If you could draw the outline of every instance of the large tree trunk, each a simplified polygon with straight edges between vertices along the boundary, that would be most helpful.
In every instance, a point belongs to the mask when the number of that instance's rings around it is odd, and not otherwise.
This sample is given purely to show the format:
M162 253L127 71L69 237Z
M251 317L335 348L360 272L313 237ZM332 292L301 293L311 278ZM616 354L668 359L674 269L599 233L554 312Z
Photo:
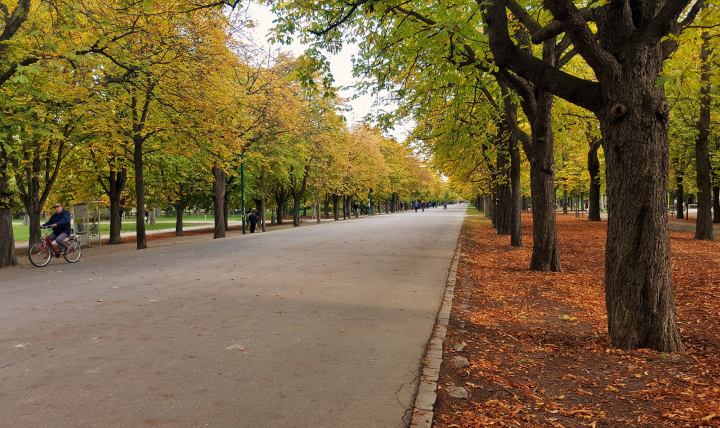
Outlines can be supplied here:
M145 224L144 219L145 204L143 160L142 145L144 140L138 133L134 137L134 165L136 189L136 235L137 243L136 247L138 250L147 248Z
M530 270L562 272L556 226L556 208L554 178L554 138L551 122L551 113L553 102L553 94L537 88L536 93L537 112L532 125L532 142L531 153L526 154L530 162L531 192L533 223L533 251L530 264Z
M14 195L9 186L9 162L3 144L0 144L0 268L17 265L18 263L15 254L15 246L13 229L12 225L13 203Z
M518 139L512 132L510 135L510 148L511 166L510 171L511 193L511 229L510 233L511 239L511 246L518 247L523 247L521 218L522 200L521 182L520 163L521 163L518 143Z
M214 232L213 239L224 238L226 235L225 219L223 214L224 212L225 192L226 180L226 172L217 166L212 166L212 173L214 178L213 183L214 218Z
M668 142L668 107L663 87L654 86L658 74L662 69L662 60L655 53L635 52L631 56L635 62L622 68L624 76L609 81L602 78L605 107L598 112L605 149L608 205L608 224L606 254L606 302L610 337L614 346L623 349L649 348L666 353L685 349L676 323L671 271L667 207L669 155ZM655 47L645 49L659 49L659 42Z
M496 0L491 3L486 21L489 28L490 44L496 62L566 99L593 111L599 119L605 149L608 205L608 225L606 255L606 303L610 337L614 346L624 349L650 348L664 353L684 350L675 319L674 297L672 287L666 194L668 181L668 128L669 110L663 87L655 85L666 57L673 50L673 41L663 38L672 28L688 2L660 2L645 0L610 2L593 10L597 41L593 36L580 11L568 0L546 0L542 3L562 25L566 37L594 70L596 81L585 80L555 72L530 55L524 55L509 37L506 2ZM514 7L513 12L532 19L525 9ZM549 32L552 38L558 32Z
M598 156L598 150L600 146L600 140L596 141L591 141L590 145L590 149L588 153L588 169L590 177L589 202L589 221L601 221L600 212L600 186L601 186L599 174L600 170L600 164Z
M709 52L709 39L705 30L702 34L703 42L701 49L701 69L700 112L697 126L698 134L695 146L698 196L695 240L713 240L711 189L711 181L710 174L711 170L708 143L710 128L711 91L710 76L710 64L708 60Z

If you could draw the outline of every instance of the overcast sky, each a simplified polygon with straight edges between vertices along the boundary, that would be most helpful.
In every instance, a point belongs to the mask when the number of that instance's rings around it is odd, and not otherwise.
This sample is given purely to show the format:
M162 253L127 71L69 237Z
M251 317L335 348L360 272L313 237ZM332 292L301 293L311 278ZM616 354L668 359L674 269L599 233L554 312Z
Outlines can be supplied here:
M352 45L346 45L340 54L329 57L332 73L335 80L335 85L341 87L352 86L355 82L352 76L352 56L356 51L356 47ZM267 36L276 16L271 12L269 7L250 2L249 14L256 26L252 29L256 43L268 45ZM354 100L349 100L356 92L352 89L342 91L339 95L346 99L353 111L344 113L350 125L360 121L364 116L372 111L374 98L369 95L363 95ZM296 41L291 45L276 45L283 50L292 52L296 57L301 55L306 47ZM400 141L404 140L406 134L401 128L389 133Z

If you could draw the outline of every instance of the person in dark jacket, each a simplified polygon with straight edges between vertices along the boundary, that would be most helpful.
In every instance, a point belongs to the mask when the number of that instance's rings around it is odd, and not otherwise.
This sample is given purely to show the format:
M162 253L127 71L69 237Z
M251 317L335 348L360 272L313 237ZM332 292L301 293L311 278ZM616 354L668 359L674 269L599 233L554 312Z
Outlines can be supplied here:
M254 210L253 210L248 217L248 219L250 227L250 233L255 233L256 227L258 223L259 219L256 211Z
M71 216L69 211L63 209L62 205L59 202L54 205L55 212L43 226L50 226L53 228L53 232L49 236L50 240L54 240L63 254L67 249L67 245L64 241L71 233Z

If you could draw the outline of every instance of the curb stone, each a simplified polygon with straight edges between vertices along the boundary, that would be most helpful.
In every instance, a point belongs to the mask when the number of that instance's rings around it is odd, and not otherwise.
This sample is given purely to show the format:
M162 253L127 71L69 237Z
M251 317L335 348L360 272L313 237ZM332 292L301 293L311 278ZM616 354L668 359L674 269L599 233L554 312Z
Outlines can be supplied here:
M410 425L414 427L431 428L433 423L433 410L437 395L437 383L442 362L443 348L443 342L446 336L447 327L449 323L459 260L461 253L461 244L458 242L446 283L442 305L438 313L432 336L429 340L424 358L424 366L415 401L412 420Z

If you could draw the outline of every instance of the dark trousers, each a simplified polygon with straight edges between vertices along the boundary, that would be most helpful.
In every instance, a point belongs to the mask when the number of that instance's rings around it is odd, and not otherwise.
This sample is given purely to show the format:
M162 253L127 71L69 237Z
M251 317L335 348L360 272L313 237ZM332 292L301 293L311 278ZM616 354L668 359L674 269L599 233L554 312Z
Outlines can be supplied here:
M250 223L250 233L254 233L256 229L256 223Z

